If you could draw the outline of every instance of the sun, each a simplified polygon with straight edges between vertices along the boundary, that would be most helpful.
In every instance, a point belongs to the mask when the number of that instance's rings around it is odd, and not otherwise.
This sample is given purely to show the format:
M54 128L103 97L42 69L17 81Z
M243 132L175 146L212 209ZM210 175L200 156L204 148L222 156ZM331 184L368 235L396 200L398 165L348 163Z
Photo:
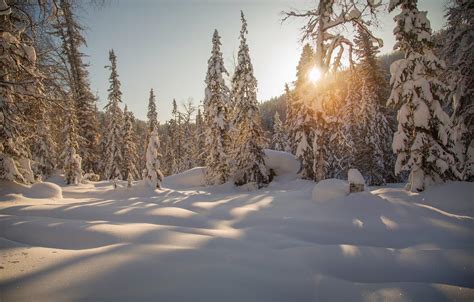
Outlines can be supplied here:
M318 68L314 67L308 72L308 78L310 82L314 84L315 83L319 80L320 80L321 76L321 72Z

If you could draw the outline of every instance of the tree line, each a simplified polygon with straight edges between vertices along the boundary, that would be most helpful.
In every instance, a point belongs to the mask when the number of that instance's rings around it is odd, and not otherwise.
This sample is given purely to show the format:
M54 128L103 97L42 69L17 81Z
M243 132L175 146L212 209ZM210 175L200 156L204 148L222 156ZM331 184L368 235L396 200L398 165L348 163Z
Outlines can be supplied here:
M316 8L305 12L289 11L285 18L304 18L308 21L302 29L305 43L297 69L297 81L286 86L284 116L274 115L272 136L269 140L263 128L256 94L257 86L246 38L247 22L243 13L237 62L229 88L224 77L229 75L223 63L219 31L213 33L211 55L205 80L206 86L202 107L187 103L181 112L173 99L172 119L162 124L158 122L156 96L151 88L146 124L136 119L123 102L115 52L110 51L108 100L103 112L97 108L97 98L91 91L84 54L80 50L85 44L82 25L78 22L76 2L69 0L56 0L33 2L0 0L0 18L2 51L0 87L0 178L28 184L47 177L57 168L63 168L67 184L79 183L84 179L128 180L147 179L153 187L159 187L164 175L175 174L197 166L206 165L206 178L209 184L220 184L232 179L236 185L249 184L258 188L266 185L273 177L264 164L266 146L293 153L301 162L300 177L317 181L330 177L344 178L349 168L358 168L371 186L407 178L409 190L420 191L432 183L452 179L473 180L473 145L472 64L472 4L465 0L453 0L447 10L448 23L442 35L449 43L437 47L425 12L418 11L415 0L391 0L389 11L399 8L401 12L395 18L396 49L404 56L392 64L390 82L385 78L377 58L382 42L370 29L383 6L375 1L320 0ZM308 73L315 68L323 75L317 82L308 81ZM356 33L353 39L345 38L342 28L350 28ZM342 63L345 56L349 64Z

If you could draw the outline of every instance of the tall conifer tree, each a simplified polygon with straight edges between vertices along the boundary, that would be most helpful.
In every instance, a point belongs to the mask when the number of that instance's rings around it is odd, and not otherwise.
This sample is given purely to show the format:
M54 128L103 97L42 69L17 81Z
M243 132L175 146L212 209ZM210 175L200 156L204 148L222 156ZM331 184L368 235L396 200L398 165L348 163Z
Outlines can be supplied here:
M205 138L205 148L207 155L205 159L206 169L206 177L209 184L221 184L227 181L230 175L229 162L229 147L230 143L229 136L229 104L230 92L223 79L223 74L228 74L225 68L220 48L221 46L220 37L216 29L213 35L211 56L208 62L208 68L205 83L206 83L205 98L203 104L204 108Z
M265 140L264 134L260 124L260 119L256 92L257 86L257 82L253 74L253 68L249 54L249 50L246 39L247 29L247 24L243 12L241 14L242 28L240 34L240 44L238 54L238 62L232 80L232 103L235 107L233 126L236 128L236 149L232 152L233 158L234 170L233 172L235 185L242 185L251 183L260 188L269 182L268 172L265 165L263 147Z
M109 94L108 99L108 103L105 108L106 108L107 127L104 158L105 165L103 173L106 179L122 179L121 167L122 163L122 125L123 121L122 112L119 106L122 94L120 88L120 82L118 78L116 57L112 49L109 53L110 66L106 66L111 72L109 79L110 86L108 90Z
M449 134L451 130L449 117L443 110L440 102L446 100L447 88L437 79L444 66L444 62L438 59L433 52L433 45L430 25L425 12L418 11L416 0L391 0L389 7L390 12L399 6L402 10L394 19L396 23L395 33L397 41L395 48L405 52L405 58L395 62L391 66L391 79L392 91L388 102L400 107L398 114L398 128L393 141L393 149L397 154L397 160L395 170L397 174L403 171L409 171L410 173L407 189L411 191L422 191L430 184L448 179L458 174L455 168L454 157L450 151L452 144Z

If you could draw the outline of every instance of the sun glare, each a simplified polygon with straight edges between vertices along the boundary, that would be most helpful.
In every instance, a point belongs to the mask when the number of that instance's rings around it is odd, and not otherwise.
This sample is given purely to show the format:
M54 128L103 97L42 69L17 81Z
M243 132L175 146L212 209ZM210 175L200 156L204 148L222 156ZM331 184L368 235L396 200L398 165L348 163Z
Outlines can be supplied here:
M321 77L321 72L318 68L314 67L309 71L308 76L308 78L311 83L316 83Z

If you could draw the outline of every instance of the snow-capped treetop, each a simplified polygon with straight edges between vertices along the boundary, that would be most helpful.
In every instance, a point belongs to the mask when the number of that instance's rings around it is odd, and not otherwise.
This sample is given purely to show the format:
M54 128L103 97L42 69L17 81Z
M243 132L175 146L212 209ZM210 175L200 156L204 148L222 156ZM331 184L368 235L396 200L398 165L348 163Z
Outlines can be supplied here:
M247 22L242 11L241 14L242 27L240 33L240 42L237 65L235 69L232 81L232 103L235 108L234 117L234 125L239 123L248 116L254 116L258 112L257 91L257 81L253 73L253 68L249 53L249 48L246 41L247 27ZM242 109L242 113L238 111ZM244 116L243 111L246 116Z
M295 86L297 90L303 90L301 89L307 85L308 85L308 78L307 80L309 70L314 67L314 52L310 45L306 43L303 47L302 53L299 61L297 67Z
M148 127L148 132L151 133L155 127L156 126L158 125L158 121L156 109L156 99L154 93L153 88L151 88L150 91L148 107L148 111L147 115L148 121L147 123Z
M432 42L430 22L427 18L427 12L420 12L417 8L417 0L391 0L389 7L389 11L393 10L397 7L401 7L401 13L396 16L395 17L396 26L393 32L397 41L393 48L396 50L401 50L407 54L414 51L422 53L426 48L427 45L432 46Z
M106 66L104 67L108 68L111 72L109 79L110 87L108 90L109 94L108 96L109 102L106 106L106 109L112 103L118 103L122 102L121 98L122 94L120 88L121 84L118 78L117 67L117 62L116 64L117 58L113 49L109 51L109 58L111 65Z
M219 105L224 107L228 105L230 94L230 92L224 81L223 74L228 75L228 73L224 65L222 54L220 48L221 46L220 37L216 28L214 32L212 40L213 45L211 53L211 56L208 61L208 69L205 81L206 85L205 96L203 104L205 108L210 105L211 102L223 102Z

